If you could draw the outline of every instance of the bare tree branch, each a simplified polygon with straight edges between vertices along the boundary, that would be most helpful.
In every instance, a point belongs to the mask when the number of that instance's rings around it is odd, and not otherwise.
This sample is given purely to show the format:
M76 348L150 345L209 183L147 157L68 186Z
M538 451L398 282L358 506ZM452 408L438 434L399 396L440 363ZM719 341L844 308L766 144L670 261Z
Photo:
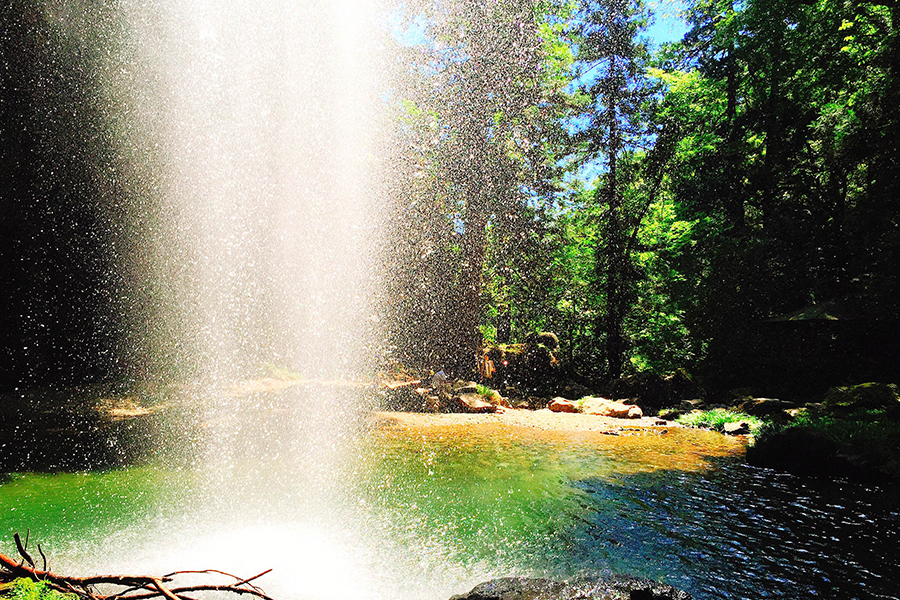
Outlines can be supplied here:
M8 582L20 578L46 582L51 588L64 593L74 594L85 600L145 600L153 598L164 598L168 600L194 600L188 593L214 591L242 595L247 594L263 600L273 600L258 587L250 583L271 572L271 568L247 579L219 570L188 570L178 571L162 576L130 575L104 575L85 577L66 576L47 570L47 558L39 544L38 548L43 560L43 569L38 569L34 561L27 551L28 536L24 544L17 532L14 538L21 562L0 552L0 582ZM204 584L171 586L177 575L222 575L235 581L225 584ZM109 594L98 593L95 589L96 585L117 586L125 588Z

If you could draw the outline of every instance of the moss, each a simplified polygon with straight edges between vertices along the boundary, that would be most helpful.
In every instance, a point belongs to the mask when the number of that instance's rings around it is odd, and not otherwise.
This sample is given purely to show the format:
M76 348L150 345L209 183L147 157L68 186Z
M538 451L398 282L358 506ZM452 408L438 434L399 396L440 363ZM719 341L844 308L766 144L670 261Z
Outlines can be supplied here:
M78 598L73 594L65 594L52 589L46 581L42 581L36 582L30 579L24 578L18 578L9 583L0 586L0 596L12 600L75 600Z
M896 385L871 382L857 385L832 388L825 394L824 403L827 408L833 411L851 412L860 410L875 409L886 409L896 411L900 408L900 402L898 402L898 391Z
M676 420L682 415L681 411L675 408L666 408L668 409L663 409L658 412L658 416L660 419L671 420Z

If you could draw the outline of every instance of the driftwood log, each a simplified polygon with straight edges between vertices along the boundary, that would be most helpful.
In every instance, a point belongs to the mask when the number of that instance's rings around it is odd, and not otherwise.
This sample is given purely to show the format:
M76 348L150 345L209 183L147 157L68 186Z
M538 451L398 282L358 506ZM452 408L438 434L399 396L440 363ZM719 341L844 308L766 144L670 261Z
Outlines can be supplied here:
M107 575L84 577L62 575L49 570L46 556L38 543L38 550L42 559L42 567L38 568L36 563L28 551L28 535L24 543L17 532L14 537L19 559L0 553L0 582L7 582L20 578L46 582L48 586L60 592L74 594L85 600L144 600L161 597L167 600L197 600L189 594L200 592L220 592L254 596L262 600L273 600L252 582L267 574L271 569L247 578L243 578L218 570L192 570L178 571L160 576L132 575ZM177 577L198 574L214 575L227 578L227 582L217 584L177 585Z

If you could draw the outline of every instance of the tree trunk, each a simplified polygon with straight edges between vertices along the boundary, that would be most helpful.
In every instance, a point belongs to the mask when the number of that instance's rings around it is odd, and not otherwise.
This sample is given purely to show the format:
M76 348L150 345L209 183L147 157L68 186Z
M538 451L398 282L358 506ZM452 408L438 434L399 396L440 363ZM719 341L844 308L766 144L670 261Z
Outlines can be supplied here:
M608 185L606 191L608 212L605 230L605 247L606 261L598 260L597 265L602 269L605 261L606 270L606 283L605 288L606 302L603 329L606 336L606 350L605 354L608 379L617 379L621 377L623 368L625 351L624 326L626 291L625 271L628 258L625 254L625 249L621 211L621 197L618 187L617 160L621 145L621 137L618 127L619 90L611 88L608 97L608 110L607 115L609 135L608 154ZM610 57L610 80L616 82L618 73L615 57ZM603 254L602 245L598 250L598 254Z
M488 216L486 192L482 189L468 196L462 243L463 266L459 288L458 328L455 335L453 352L448 361L448 365L458 376L467 376L474 367L476 354L482 343L482 336L478 326L482 310L481 301L482 275L485 257L486 231Z

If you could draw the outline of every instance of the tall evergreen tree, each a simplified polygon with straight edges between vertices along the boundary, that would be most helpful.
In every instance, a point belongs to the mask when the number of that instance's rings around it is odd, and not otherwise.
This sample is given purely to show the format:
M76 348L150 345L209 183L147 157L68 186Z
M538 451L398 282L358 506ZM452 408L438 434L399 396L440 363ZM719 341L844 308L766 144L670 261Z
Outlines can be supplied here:
M634 152L647 145L647 140L652 134L645 119L644 106L652 93L646 73L648 49L638 36L647 23L647 12L641 0L600 0L582 5L582 21L578 29L580 50L577 58L587 66L583 75L584 91L590 99L583 155L585 161L603 160L605 171L596 192L598 202L604 206L599 242L594 250L597 282L602 288L604 308L594 331L604 334L606 374L611 380L622 376L627 348L624 325L632 298L633 286L636 276L629 249L629 232L641 221L626 205L626 190L636 176Z

